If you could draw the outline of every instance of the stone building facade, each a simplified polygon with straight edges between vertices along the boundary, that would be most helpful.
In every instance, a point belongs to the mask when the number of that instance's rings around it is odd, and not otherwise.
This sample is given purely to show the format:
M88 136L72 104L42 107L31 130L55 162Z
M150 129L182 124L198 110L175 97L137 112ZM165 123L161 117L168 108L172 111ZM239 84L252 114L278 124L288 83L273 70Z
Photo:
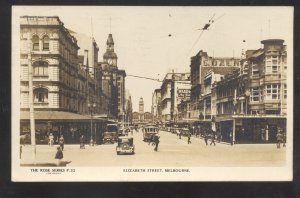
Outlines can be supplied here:
M95 89L96 83L95 79L91 77L88 71L87 61L88 57L82 58L81 63L77 53L79 48L76 37L72 36L59 18L55 16L22 16L20 19L20 95L21 120L21 134L29 131L29 110L31 98L29 98L29 77L32 77L33 105L35 116L35 127L38 134L38 141L42 141L49 132L53 132L55 136L64 135L67 143L74 142L79 139L79 134L84 133L86 137L95 139L97 130L103 126L101 120L95 120L91 130L90 121L91 118L90 113L97 113L97 109L88 107L91 97L96 104L99 104L100 99L96 94L97 90ZM29 72L31 68L32 73Z
M111 33L110 35L109 33L108 38L106 43L107 47L106 51L103 56L103 62L99 63L102 69L102 99L104 104L107 108L103 110L102 114L106 114L110 117L115 119L122 120L124 116L125 106L125 80L126 74L125 70L118 69L117 59L118 59L117 55L114 51L114 41Z
M205 81L205 75L210 71L216 74L224 75L230 73L235 69L239 68L240 64L240 59L231 57L212 57L208 56L207 52L200 50L196 55L191 58L190 70L191 74L191 111L191 115L193 119L198 119L200 115L200 110L203 105L200 101L203 101L202 97L204 92L205 86L204 79Z
M178 113L177 105L183 100L189 100L190 98L190 90L191 86L190 81L190 73L167 73L163 81L160 89L161 91L161 120L164 122L174 121L178 119L179 111Z
M252 50L246 51L246 55L241 61L241 68L231 74L224 76L224 79L214 85L212 91L215 95L216 99L216 122L218 123L223 139L229 141L238 143L249 142L259 142L263 143L272 142L276 142L276 135L280 127L286 134L286 115L287 83L286 79L287 65L287 56L286 47L283 40L279 39L268 39L260 42L264 45L262 49Z
M151 112L153 115L153 122L155 122L156 123L161 121L161 89L155 89L153 93L152 94L152 101Z

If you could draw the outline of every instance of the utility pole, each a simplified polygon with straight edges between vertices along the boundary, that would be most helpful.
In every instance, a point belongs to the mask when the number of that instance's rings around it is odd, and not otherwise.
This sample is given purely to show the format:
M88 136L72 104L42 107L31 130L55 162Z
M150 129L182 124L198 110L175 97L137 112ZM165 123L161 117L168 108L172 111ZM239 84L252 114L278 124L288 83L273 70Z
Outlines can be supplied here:
M35 123L34 112L33 93L33 73L32 64L31 49L32 47L31 36L29 32L27 37L28 41L28 70L29 76L28 74L29 88L29 99L30 117L30 123L31 139L32 153L32 157L34 160L35 162L36 156L36 148L35 129Z

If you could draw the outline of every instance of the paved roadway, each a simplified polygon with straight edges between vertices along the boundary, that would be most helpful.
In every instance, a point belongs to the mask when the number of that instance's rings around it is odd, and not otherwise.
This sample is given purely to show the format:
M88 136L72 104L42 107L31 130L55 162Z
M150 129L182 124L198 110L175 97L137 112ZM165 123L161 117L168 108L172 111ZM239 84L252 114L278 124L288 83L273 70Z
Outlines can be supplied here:
M183 137L180 140L177 135L168 132L160 131L160 142L158 152L153 151L154 147L143 141L142 132L134 133L135 155L116 155L116 144L99 145L92 147L86 145L86 149L79 149L79 145L65 145L64 156L64 161L73 161L67 166L126 166L130 167L145 166L187 166L191 167L204 166L218 166L222 167L227 166L282 166L285 162L285 148L277 149L275 144L239 144L232 146L228 144L216 143L216 146L206 146L203 139L191 137L192 144L187 144L187 137ZM38 162L54 162L54 158L57 145L51 147L47 145L38 145L36 158ZM24 146L21 163L30 163L31 159L31 146Z

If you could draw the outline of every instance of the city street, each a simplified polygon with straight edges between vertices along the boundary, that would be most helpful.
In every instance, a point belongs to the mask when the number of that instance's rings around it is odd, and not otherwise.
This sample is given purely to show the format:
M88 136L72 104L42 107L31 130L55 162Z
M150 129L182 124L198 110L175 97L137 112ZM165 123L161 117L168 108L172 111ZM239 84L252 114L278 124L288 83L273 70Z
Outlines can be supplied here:
M221 166L269 166L283 166L285 162L285 148L277 149L275 144L239 144L232 146L228 144L220 143L216 143L216 146L206 146L203 139L191 137L192 144L187 144L187 137L183 137L180 140L177 135L168 132L160 131L160 143L158 148L158 152L153 151L154 147L143 141L143 137L142 132L134 133L135 155L116 155L116 144L99 145L92 147L86 144L86 149L80 149L78 145L70 145L66 144L63 152L64 156L63 161L72 161L67 166L115 166L175 166L192 166L197 167L212 166L216 167ZM47 145L37 145L37 149L36 162L47 163L55 162L54 158L57 145L51 147ZM23 149L21 164L27 164L32 163L31 152L31 146L26 144Z

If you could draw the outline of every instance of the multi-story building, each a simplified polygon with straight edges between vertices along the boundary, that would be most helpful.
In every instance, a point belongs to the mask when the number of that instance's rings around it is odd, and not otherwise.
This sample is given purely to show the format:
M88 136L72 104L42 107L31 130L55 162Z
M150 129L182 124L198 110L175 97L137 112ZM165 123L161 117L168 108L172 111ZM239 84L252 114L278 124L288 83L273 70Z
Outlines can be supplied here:
M132 101L130 93L128 89L126 89L125 92L125 112L126 122L131 124L132 122L133 116Z
M209 70L204 76L203 84L203 88L201 96L199 102L199 117L200 121L211 121L212 119L216 114L215 95L212 95L212 86L219 81L223 79L224 75L218 74L213 71L214 70Z
M107 109L103 110L102 114L106 114L110 117L121 120L124 116L125 100L125 80L126 74L124 70L119 70L117 63L117 55L114 51L114 43L113 39L112 34L109 34L106 44L107 44L107 49L103 56L103 62L101 63L102 71L102 92L103 92L102 96L103 102L107 105Z
M191 120L190 105L190 100L183 100L177 105L178 111L178 122L184 123L188 124L193 122L192 118Z
M203 92L205 84L204 82L206 73L211 70L215 74L225 75L226 74L231 73L234 69L239 68L240 64L240 59L231 57L212 57L208 56L207 52L200 50L196 55L191 58L191 66L190 64L191 78L191 114L192 118L198 119L200 115L200 108L202 108L200 102L202 99Z
M53 132L56 137L61 134L65 135L66 143L77 142L81 133L90 138L97 136L91 132L96 130L90 128L90 122L91 116L82 115L95 112L94 108L88 108L89 98L95 98L95 81L84 68L78 64L78 56L77 52L79 48L76 38L70 34L58 17L30 16L22 16L20 19L20 50L21 56L20 61L21 73L20 77L21 85L20 95L21 101L21 133L27 133L30 126L29 123L29 109L32 99L35 119L35 127L38 134L38 141L42 141L48 133ZM100 120L95 120L93 126L95 129L99 127ZM29 98L31 90L33 93L33 98ZM33 87L29 87L31 78ZM86 62L85 68L88 67Z
M264 45L263 49L253 50L248 50L245 57L241 62L241 69L233 74L228 75L214 86L213 91L216 95L216 105L217 109L216 116L216 120L219 124L223 138L235 142L276 142L276 134L279 128L286 132L286 111L287 87L286 82L287 60L286 47L283 40L279 39L268 39L261 42Z
M101 65L98 64L98 56L99 48L94 38L86 35L77 33L71 30L68 30L72 36L74 36L77 40L77 44L81 47L78 51L78 56L81 57L85 57L87 58L85 66L87 67L86 69L91 79L95 79L91 81L94 84L90 84L93 86L94 97L89 97L88 99L90 104L96 104L95 111L96 114L100 114L101 110L103 107L101 99L102 91L102 72Z
M177 106L181 101L182 100L186 100L190 99L190 90L191 86L190 81L190 73L167 73L162 83L161 88L161 117L163 122L174 121L178 120L178 111Z
M125 80L126 74L125 70L118 70L117 73L117 81L118 99L118 117L120 121L125 115L125 103L126 105L125 96Z
M161 90L159 89L155 89L152 95L152 101L151 112L153 116L153 122L160 122L161 120Z

